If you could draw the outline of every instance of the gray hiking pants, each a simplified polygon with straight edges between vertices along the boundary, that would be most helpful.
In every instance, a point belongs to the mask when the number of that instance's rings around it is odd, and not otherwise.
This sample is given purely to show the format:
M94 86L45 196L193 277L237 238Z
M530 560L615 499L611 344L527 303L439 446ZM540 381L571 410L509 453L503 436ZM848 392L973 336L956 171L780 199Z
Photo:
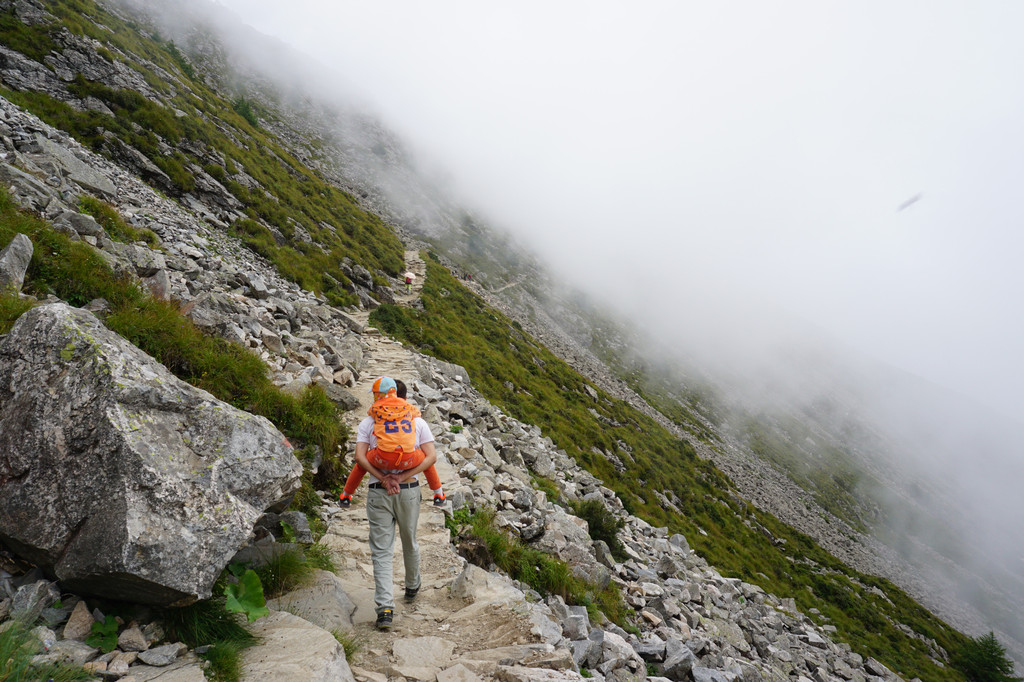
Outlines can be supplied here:
M375 587L375 610L378 615L385 609L394 609L393 579L393 559L396 522L401 538L405 570L405 586L409 589L418 589L420 585L419 549L416 537L421 498L420 487L401 489L398 494L390 496L382 488L369 488L366 509L369 525L369 542L372 559Z

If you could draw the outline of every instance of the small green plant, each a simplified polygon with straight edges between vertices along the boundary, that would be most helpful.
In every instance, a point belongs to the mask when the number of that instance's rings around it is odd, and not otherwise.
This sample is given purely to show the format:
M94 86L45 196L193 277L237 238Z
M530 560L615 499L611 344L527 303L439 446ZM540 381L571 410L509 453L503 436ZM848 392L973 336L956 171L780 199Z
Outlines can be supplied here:
M334 629L330 632L342 646L347 660L351 664L355 655L361 648L361 643L350 633L342 631L338 629Z
M297 540L294 528L289 524L281 520L280 525L281 525L282 535L285 542L293 544L297 542Z
M556 504L560 504L564 507L564 503L561 500L561 493L556 483L550 479L535 475L531 475L532 485L536 489L544 492L548 500Z
M464 427L460 424L451 424L448 430L452 433L461 433Z
M445 522L445 526L450 532L453 538L458 537L463 529L471 524L472 517L472 513L466 506L456 510L450 515L446 515Z
M580 675L585 678L593 678L593 673L588 669L584 668L580 668Z
M97 621L92 624L91 633L86 640L87 644L108 653L117 647L118 641L118 622L112 615L106 615L104 622Z
M224 594L226 599L225 606L228 611L245 614L249 622L270 614L266 605L263 588L259 577L256 572L251 569L246 569L238 579L236 584L227 584L224 589Z

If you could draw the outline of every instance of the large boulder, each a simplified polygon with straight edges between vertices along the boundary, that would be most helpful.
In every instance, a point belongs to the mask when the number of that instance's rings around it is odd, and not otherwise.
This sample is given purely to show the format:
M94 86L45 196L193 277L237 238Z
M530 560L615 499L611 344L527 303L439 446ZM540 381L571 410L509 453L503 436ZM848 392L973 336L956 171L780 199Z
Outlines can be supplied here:
M60 303L36 307L23 315L0 341L0 540L58 580L65 591L142 603L171 604L206 598L221 570L249 537L254 524L265 510L288 499L298 488L302 469L286 439L266 419L240 411L175 378L159 363L108 329L91 313Z

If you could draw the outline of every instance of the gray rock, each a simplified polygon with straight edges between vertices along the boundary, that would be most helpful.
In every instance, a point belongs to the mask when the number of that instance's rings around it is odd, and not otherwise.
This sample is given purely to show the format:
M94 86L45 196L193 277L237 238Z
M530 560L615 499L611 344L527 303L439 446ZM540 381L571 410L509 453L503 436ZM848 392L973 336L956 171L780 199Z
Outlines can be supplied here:
M701 666L694 666L691 672L692 676L694 682L735 682L739 676L737 674L723 671L718 671Z
M295 541L299 543L308 544L312 543L314 540L307 517L303 512L294 510L282 513L279 518L280 522L289 524L295 535Z
M662 668L664 676L677 681L687 680L696 662L696 657L693 651L682 642L675 639L670 639L666 642L665 659Z
M148 665L159 667L165 667L171 664L187 651L188 647L182 643L174 643L139 652L138 660Z
M10 618L30 624L34 624L39 618L43 610L57 601L60 597L60 593L55 584L45 580L39 580L22 586L18 589L13 598L10 610Z
M95 620L92 616L87 607L85 601L79 601L75 606L63 630L63 637L67 640L71 639L75 640L84 641L91 633L91 628Z
M355 682L352 672L346 660L343 647L330 633L294 615L284 612L273 612L268 616L261 618L250 625L249 629L258 639L258 644L242 651L241 660L246 679L280 682Z
M48 139L42 135L36 135L36 141L41 154L47 159L57 164L69 180L92 193L100 195L106 199L113 199L117 191L116 187L110 179L100 171L77 157L71 149Z
M141 652L147 649L149 644L137 623L132 623L129 627L125 628L118 636L118 647L125 652Z
M271 609L287 611L328 631L338 630L347 631L352 629L356 606L345 590L339 578L331 572L315 569L310 583L277 598L268 600L267 605Z
M19 293L24 283L24 279L33 253L33 244L27 236L19 233L0 252L0 293Z
M24 314L0 343L0 449L7 457L0 465L0 515L11 521L0 528L0 540L56 577L66 591L144 603L163 604L208 597L214 580L251 531L253 524L265 509L287 500L298 487L302 469L286 440L267 420L240 411L176 379L162 365L107 329L90 313L61 304L39 306Z
M71 211L67 211L62 214L55 220L55 224L63 224L68 226L76 233L80 236L106 237L106 233L103 227L90 215Z
M119 261L128 265L133 273L139 277L144 278L154 276L160 271L166 269L166 261L161 253L140 245L132 244L125 244L109 240L103 248L114 254Z
M44 659L48 662L61 663L80 666L94 659L99 654L99 650L80 641L64 639L55 642Z

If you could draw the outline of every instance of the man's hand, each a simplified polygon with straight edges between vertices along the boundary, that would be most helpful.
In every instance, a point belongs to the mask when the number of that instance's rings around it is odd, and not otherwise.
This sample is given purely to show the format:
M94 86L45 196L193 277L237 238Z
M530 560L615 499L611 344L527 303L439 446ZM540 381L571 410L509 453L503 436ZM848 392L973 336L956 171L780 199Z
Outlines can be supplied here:
M383 479L383 483L388 495L394 495L400 493L400 486L396 475L390 474Z

